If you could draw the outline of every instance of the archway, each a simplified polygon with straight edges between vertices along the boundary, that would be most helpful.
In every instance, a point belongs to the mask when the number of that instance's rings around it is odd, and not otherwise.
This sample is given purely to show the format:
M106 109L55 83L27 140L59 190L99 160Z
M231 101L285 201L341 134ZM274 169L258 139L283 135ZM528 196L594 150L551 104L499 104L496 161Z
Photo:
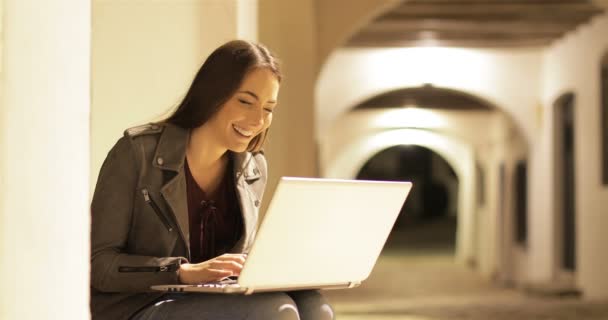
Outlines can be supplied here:
M475 256L474 247L475 229L474 231L475 189L476 185L474 147L470 144L451 136L428 130L407 128L405 129L389 130L361 136L350 140L349 143L337 147L335 158L326 165L323 176L333 178L344 178L351 179L356 178L361 170L372 156L386 149L397 146L418 146L430 150L444 159L452 169L458 179L457 208L457 226L455 250L455 258L462 262L473 260Z
M453 253L455 246L458 200L458 178L455 172L448 162L439 155L427 148L413 145L399 145L382 150L374 155L366 162L358 173L356 178L366 180L407 181L412 181L415 186L412 190L400 213L385 247L389 250L404 250L447 251Z

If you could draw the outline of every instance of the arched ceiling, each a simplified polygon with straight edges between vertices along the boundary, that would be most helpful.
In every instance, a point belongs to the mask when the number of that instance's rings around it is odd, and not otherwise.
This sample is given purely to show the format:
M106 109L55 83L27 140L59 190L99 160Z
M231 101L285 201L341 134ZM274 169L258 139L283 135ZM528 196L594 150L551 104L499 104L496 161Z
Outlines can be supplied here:
M350 38L346 45L348 47L399 47L433 45L442 46L475 47L509 47L544 46L561 37L568 32L587 22L594 16L604 12L605 6L590 0L407 0L387 11L373 20Z
M425 108L455 110L484 110L491 111L496 109L492 105L478 98L463 92L441 88L430 85L425 85L420 87L413 87L394 90L383 93L370 98L357 105L354 110L382 108L397 108L410 106L420 108Z

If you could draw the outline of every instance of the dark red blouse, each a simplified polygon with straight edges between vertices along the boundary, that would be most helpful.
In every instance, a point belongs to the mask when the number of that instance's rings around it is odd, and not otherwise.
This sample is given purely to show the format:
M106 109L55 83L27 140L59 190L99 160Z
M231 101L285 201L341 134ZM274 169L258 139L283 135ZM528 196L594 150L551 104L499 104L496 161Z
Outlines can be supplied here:
M214 197L210 197L198 186L191 173L187 160L185 165L187 188L187 196L189 220L191 263L196 263L205 261L228 252L232 249L241 236L243 223L235 188L232 167L232 160L230 160L223 178Z

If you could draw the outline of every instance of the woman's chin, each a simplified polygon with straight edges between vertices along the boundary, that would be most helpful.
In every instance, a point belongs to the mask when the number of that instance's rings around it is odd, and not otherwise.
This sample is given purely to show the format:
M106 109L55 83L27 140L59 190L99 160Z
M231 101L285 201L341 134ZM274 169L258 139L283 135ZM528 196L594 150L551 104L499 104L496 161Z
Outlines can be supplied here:
M227 149L229 150L236 153L242 153L248 150L248 144L237 144L239 145L234 145Z

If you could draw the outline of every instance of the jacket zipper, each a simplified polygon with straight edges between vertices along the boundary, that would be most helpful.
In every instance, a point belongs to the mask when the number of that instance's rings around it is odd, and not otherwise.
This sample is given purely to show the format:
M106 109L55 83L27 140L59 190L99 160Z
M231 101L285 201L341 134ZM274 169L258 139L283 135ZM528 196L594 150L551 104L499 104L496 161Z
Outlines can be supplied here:
M150 205L157 215L161 221L165 226L169 232L173 231L173 228L170 223L167 219L165 215L163 214L158 206L153 200L150 195L148 190L144 188L143 190L142 188L142 193L146 202Z
M177 271L178 267L179 269L179 264L176 263L164 266L136 266L138 267L130 266L120 266L118 269L119 272L172 272Z

